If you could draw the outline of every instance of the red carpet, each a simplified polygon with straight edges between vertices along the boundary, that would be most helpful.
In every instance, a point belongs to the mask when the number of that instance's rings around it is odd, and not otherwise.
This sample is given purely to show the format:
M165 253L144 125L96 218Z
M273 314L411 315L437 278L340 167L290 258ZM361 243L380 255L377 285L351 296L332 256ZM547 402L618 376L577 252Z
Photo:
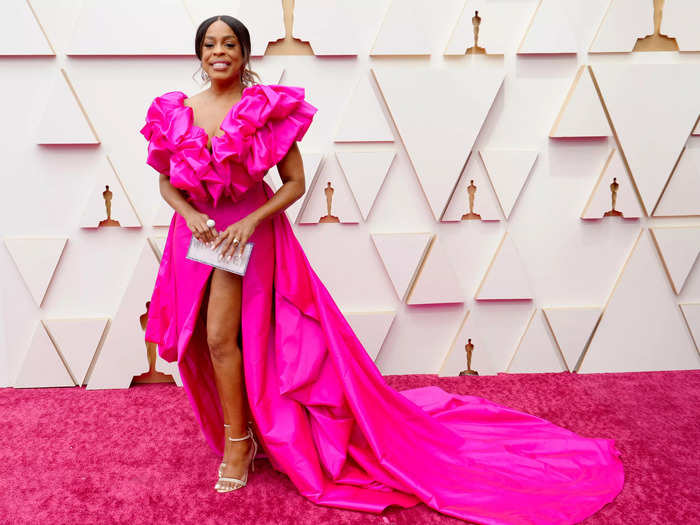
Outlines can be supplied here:
M173 385L143 385L124 390L88 391L78 388L0 389L0 524L148 523L313 524L410 524L465 523L457 519L444 516L421 504L409 509L390 507L381 515L317 506L298 494L286 476L273 470L265 457L257 460L246 488L223 495L213 491L219 459L215 456L201 435L183 390ZM455 393L475 395L539 416L585 436L614 438L625 466L626 484L617 499L584 522L588 524L700 524L700 370L692 371L615 374L528 374L451 378L439 378L433 375L385 376L390 385L399 390L433 384Z

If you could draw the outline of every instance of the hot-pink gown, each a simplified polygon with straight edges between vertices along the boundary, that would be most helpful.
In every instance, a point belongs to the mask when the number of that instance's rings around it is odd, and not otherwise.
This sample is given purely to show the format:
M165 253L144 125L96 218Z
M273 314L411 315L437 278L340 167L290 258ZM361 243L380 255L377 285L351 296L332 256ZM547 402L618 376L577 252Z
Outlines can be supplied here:
M247 395L264 453L275 469L286 474L303 495L316 504L379 513L391 503L407 508L421 502L447 515L482 524L566 524L581 521L615 498L624 483L623 467L613 439L583 437L540 418L473 396L451 394L435 386L396 391L387 383L312 268L284 212L262 220L250 239L255 244L242 287L241 342ZM302 87L258 84L245 88L241 101L233 106L220 126L224 135L212 137L212 154L207 147L207 132L193 124L193 110L182 102L188 95L177 90L153 99L141 132L149 142L147 163L181 189L194 207L213 218L219 231L250 213L274 194L262 178L306 132L317 109L305 100ZM152 296L145 339L158 344L159 355L168 361L178 361L183 385L206 440L217 454L224 454L223 414L199 311L212 267L184 258L192 235L183 218L175 212L171 223Z

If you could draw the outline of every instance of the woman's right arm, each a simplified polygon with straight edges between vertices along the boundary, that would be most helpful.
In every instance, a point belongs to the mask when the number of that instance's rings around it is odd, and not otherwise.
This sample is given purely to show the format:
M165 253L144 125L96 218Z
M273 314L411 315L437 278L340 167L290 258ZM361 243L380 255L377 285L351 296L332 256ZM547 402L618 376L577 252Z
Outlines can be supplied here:
M192 206L185 198L180 190L171 184L168 176L161 173L159 175L159 183L160 193L164 199L178 214L184 218L189 228L197 239L204 242L210 242L214 241L217 235L216 230L207 226L206 223L209 218L206 214L201 213Z

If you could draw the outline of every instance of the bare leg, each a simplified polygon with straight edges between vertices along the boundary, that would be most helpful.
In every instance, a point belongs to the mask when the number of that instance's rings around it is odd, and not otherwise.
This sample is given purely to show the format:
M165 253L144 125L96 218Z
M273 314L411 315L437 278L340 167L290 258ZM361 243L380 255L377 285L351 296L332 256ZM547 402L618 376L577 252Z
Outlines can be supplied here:
M240 276L215 268L212 273L207 308L207 340L215 375L215 379L222 405L225 423L229 424L231 428L225 428L226 437L241 437L246 434L248 415L245 393L241 350L238 345L238 334L240 329L241 309L241 292L242 282ZM226 439L223 460L226 464L222 474L227 477L241 478L245 470L245 463L252 445L252 440L232 441ZM225 481L221 483L225 489L230 482Z

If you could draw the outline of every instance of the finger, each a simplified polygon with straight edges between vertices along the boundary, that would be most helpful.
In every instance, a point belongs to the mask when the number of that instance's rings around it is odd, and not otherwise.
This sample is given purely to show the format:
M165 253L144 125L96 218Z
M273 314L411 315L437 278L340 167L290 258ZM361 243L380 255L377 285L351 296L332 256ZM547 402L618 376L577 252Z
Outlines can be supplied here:
M211 240L209 241L213 244L216 239L217 239L218 233L216 229L212 227L210 230Z
M226 252L226 257L229 261L233 256L234 254L238 244L237 242L233 242L233 239L230 240L229 246Z
M243 242L243 235L239 235L241 236L237 236L238 242L237 242L232 246L231 253L231 257L235 256L237 251L240 253L240 247Z
M207 227L207 234L208 242L212 242L215 240L216 236L216 231L214 226L209 227L208 225Z
M228 238L222 243L222 247L220 253L220 259L222 260L226 258L227 256L227 252L232 243L230 237L226 237Z
M203 242L208 243L209 241L209 227L205 225L207 224L202 224L200 227L200 231L202 238Z
M228 232L226 230L218 233L216 238L215 239L212 247L216 250L221 244L228 236Z

